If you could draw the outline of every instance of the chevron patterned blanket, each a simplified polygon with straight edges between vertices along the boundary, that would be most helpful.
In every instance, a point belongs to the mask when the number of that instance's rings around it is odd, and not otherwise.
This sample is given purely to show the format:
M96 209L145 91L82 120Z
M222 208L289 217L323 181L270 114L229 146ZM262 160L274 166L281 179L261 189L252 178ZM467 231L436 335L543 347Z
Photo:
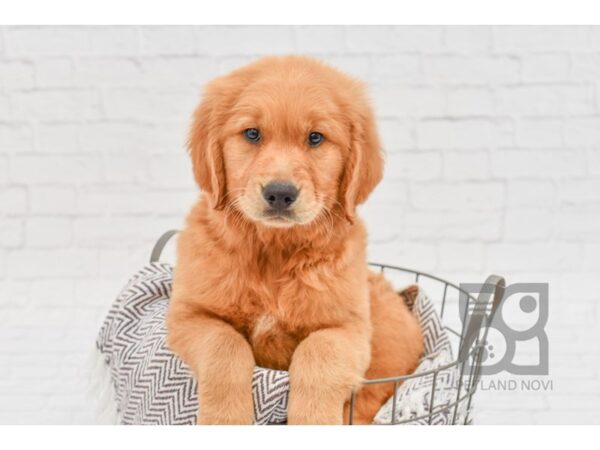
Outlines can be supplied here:
M109 371L114 403L116 421L121 424L144 424L167 425L196 423L198 404L195 380L187 366L166 347L165 315L171 290L172 266L166 263L150 263L133 276L118 296L102 324L96 343L105 367ZM289 384L287 372L256 367L254 372L253 385L255 420L257 424L286 423ZM374 423L402 422L411 419L414 424L425 424L429 421L418 417L428 414L431 404L432 376L410 379L398 387L395 407L391 399L383 406L375 418ZM448 338L432 303L421 290L412 309L422 326L425 338L425 351L417 372L423 372L454 360ZM456 399L457 374L454 368L442 372L438 375L434 389L435 400L434 411ZM433 424L447 424L451 422L450 413L442 411L431 416Z

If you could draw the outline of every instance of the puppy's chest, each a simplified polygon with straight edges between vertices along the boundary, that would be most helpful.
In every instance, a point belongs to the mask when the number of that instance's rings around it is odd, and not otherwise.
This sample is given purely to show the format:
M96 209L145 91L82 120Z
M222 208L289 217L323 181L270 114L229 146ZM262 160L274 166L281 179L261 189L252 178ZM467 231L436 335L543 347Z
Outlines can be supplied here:
M242 292L238 292L229 308L231 314L228 318L246 338L252 347L256 362L260 366L284 370L288 368L294 351L298 344L312 332L330 326L339 320L333 317L340 314L342 308L331 307L332 292L328 290L310 288L300 280L290 277L283 279L279 276L249 281Z
M276 314L265 312L265 313L254 316L247 325L247 338L252 348L256 363L261 366L277 369L286 370L289 366L294 351L298 344L304 339L305 335L301 330L293 329Z
M324 292L314 291L292 277L282 282L276 282L269 280L249 285L235 301L241 310L249 336L257 338L262 335L282 333L301 334L307 330L311 331L322 327L323 323L327 322L328 310L328 300L331 296Z
M298 344L311 332L323 327L320 321L314 320L314 316L302 303L308 299L291 298L280 292L263 292L263 297L256 293L251 293L244 303L246 308L245 322L242 327L244 333L253 350L257 364L266 367L284 370L288 368L293 353ZM311 298L309 302L318 302L319 298Z

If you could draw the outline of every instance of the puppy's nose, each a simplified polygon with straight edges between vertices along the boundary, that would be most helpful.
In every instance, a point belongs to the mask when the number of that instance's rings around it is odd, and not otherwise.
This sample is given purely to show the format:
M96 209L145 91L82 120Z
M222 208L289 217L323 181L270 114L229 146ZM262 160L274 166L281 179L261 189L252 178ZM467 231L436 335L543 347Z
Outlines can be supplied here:
M269 206L277 210L282 211L290 207L294 203L298 196L298 190L292 183L276 181L274 182L270 182L262 189L263 197Z

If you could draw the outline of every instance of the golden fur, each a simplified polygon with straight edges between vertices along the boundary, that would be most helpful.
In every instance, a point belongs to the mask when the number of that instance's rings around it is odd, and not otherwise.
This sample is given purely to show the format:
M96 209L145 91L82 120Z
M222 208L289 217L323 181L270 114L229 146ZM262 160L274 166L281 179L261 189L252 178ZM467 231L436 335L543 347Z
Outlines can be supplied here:
M366 262L366 231L354 208L365 200L381 179L383 162L373 114L361 83L315 60L302 57L265 58L211 82L194 116L189 142L194 174L203 192L192 209L178 241L178 257L168 318L168 344L189 366L197 378L200 408L198 424L250 424L253 420L251 382L254 365L290 371L289 424L340 424L347 419L347 404L351 391L362 379L407 374L415 369L423 347L420 327L401 298L381 276L369 273ZM300 193L288 215L266 215L261 189L273 180L284 180L298 186ZM391 384L362 388L356 399L355 423L369 423L382 403L393 393ZM314 148L307 144L307 135L315 130L326 136L322 144ZM249 142L242 134L248 128L260 129L260 143Z

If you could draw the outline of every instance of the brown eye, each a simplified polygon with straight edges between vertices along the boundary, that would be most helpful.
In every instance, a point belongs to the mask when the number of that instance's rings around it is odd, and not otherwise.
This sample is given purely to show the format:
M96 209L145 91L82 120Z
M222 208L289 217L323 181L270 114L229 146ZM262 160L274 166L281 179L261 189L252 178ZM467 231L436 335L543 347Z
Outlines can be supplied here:
M311 132L308 137L308 142L311 147L316 147L320 145L324 140L325 139L323 135L321 133L317 132Z
M259 142L261 137L260 131L258 129L254 128L249 128L245 130L244 130L243 134L246 139L247 140L251 143L255 144Z

